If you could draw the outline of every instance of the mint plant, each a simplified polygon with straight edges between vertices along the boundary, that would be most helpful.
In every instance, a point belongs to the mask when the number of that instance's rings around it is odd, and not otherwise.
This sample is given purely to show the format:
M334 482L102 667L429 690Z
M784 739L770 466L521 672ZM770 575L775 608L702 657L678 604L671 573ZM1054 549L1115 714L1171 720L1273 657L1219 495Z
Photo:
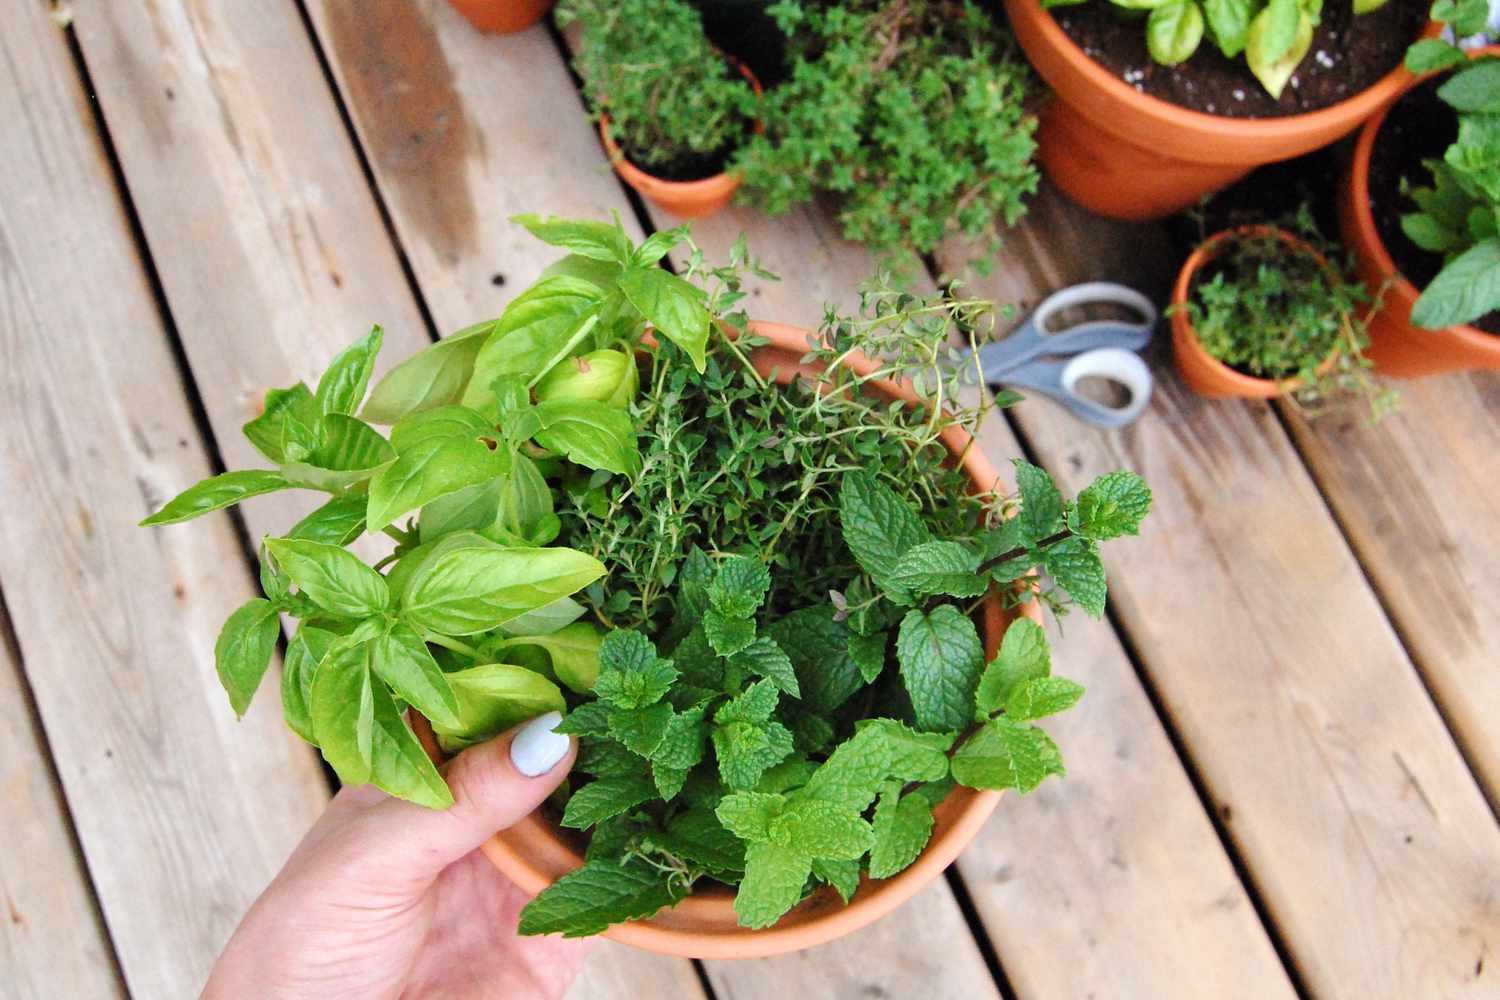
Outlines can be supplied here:
M1116 7L1129 12L1149 12L1145 19L1146 45L1156 63L1174 66L1193 57L1206 36L1227 59L1242 57L1271 98L1277 98L1308 54L1323 7L1323 0L1108 0ZM1382 8L1387 0L1349 0L1356 15ZM1080 4L1089 0L1041 0L1046 8Z
M1024 215L1026 198L1036 190L1038 175L1033 163L1035 118L1025 109L1035 83L1009 32L970 0L848 0L835 4L805 0L781 0L767 9L786 36L790 77L765 96L764 130L744 147L734 163L744 176L743 196L771 213L782 213L824 191L836 194L844 235L887 257L931 251L947 234L962 233L982 241L981 265L998 245L997 224L1012 225Z
M320 750L345 783L368 783L435 809L453 800L406 720L419 711L450 754L555 708L579 743L578 761L555 821L589 836L586 863L542 893L521 915L521 932L583 935L658 912L708 880L736 887L736 913L746 927L768 927L820 885L850 899L862 878L896 875L927 848L936 806L957 786L1028 791L1064 769L1059 749L1036 722L1076 704L1083 688L1053 674L1044 629L1022 617L988 660L974 616L985 600L1103 613L1106 586L1097 544L1139 530L1151 493L1136 475L1116 471L1067 501L1042 468L1016 462L1017 494L972 489L941 441L953 427L975 428L991 405L961 406L948 338L962 330L972 345L993 329L995 307L981 300L907 295L881 277L866 288L861 316L829 315L804 358L819 372L780 387L753 366L758 340L739 309L743 275L761 272L740 242L726 267L709 266L682 228L633 244L618 224L526 217L517 220L543 241L570 251L494 320L468 328L403 361L370 389L379 329L338 355L316 386L271 390L263 413L244 428L275 469L232 471L191 487L144 523L179 522L276 489L325 491L328 503L261 549L262 596L231 613L215 648L219 674L237 714L249 706L274 654L281 614L298 622L285 655L280 696L288 725ZM891 404L869 390L877 379L909 379L919 402ZM370 566L346 547L361 535L388 539L390 551ZM682 242L689 265L679 278L658 263ZM842 362L855 352L879 358L863 375Z
M1423 161L1431 179L1430 185L1416 186L1403 177L1403 189L1417 209L1401 217L1402 230L1418 248L1444 257L1444 266L1421 293L1410 317L1419 328L1440 329L1472 322L1500 308L1500 151L1500 60L1490 57L1469 58L1463 49L1441 38L1419 40L1408 52L1407 66L1415 72L1432 72L1458 68L1436 93L1455 112L1458 135L1440 160ZM1487 2L1442 0L1433 6L1433 18L1448 23L1459 38L1485 31L1490 13Z
M610 130L634 165L656 173L698 172L699 177L717 172L721 163L748 138L755 116L755 95L749 83L707 39L698 10L683 0L560 0L555 11L560 27L577 23L582 30L573 66L585 83L585 93L595 117L608 113Z

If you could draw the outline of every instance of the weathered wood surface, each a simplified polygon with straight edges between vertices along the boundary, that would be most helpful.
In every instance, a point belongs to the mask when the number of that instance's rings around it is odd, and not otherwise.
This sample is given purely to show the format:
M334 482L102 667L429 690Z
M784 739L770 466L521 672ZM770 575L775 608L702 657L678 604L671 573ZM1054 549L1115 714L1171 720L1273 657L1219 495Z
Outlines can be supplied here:
M252 581L229 521L219 514L188 531L145 531L135 523L165 497L209 472L201 443L64 36L40 3L15 6L0 41L0 371L0 577L22 658L106 923L131 993L145 998L194 995L229 931L321 807L326 788L310 754L262 704L236 725L212 669L212 647L225 611L252 595ZM81 943L91 931L83 923L69 940ZM26 726L12 711L6 727Z
M638 1000L644 998L669 998L673 1000L708 1000L691 962L646 952L608 940L602 940L588 957L581 972L567 993L567 1000Z
M42 728L35 714L8 621L0 611L0 705L6 706L6 718L0 725L0 808L6 818L6 845L0 852L0 972L4 979L3 996L17 1000L48 1000L53 997L125 997L125 992L70 821Z
M1138 424L1121 433L1090 430L1045 400L1028 401L1014 410L1021 432L1066 489L1078 489L1096 474L1121 466L1139 471L1155 487L1156 504L1144 536L1109 545L1112 605L1202 776L1305 983L1319 996L1494 996L1496 972L1485 963L1500 945L1500 834L1483 798L1296 451L1267 405L1208 401L1190 394L1163 361L1154 403ZM1150 285L1152 262L1099 236L1083 211L1058 203L1027 225L1046 233L1047 262L974 287L1031 304L1045 291L1076 280L1121 276ZM1112 245L1120 256L1100 262L1097 250Z
M1402 394L1402 410L1373 428L1359 412L1324 415L1308 420L1289 407L1284 410L1300 449L1403 640L1495 807L1500 803L1500 591L1500 372L1476 372L1390 384Z

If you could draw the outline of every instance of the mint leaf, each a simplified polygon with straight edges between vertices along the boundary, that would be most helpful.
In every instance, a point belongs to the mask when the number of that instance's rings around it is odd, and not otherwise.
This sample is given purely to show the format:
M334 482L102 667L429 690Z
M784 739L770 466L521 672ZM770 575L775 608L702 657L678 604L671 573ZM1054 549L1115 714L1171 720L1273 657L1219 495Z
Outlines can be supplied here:
M1478 243L1447 263L1421 294L1411 316L1412 324L1428 329L1443 329L1450 326L1469 323L1495 308L1500 299L1500 238L1492 237Z
M1022 724L1001 716L988 722L955 751L952 761L953 776L961 784L976 789L1015 789L1023 793L1031 791L1049 775L1065 776L1066 772L1058 749L1046 732L1035 726Z
M947 751L956 739L952 733L919 733L894 720L876 719L865 722L851 738L839 745L808 781L804 791L807 796L829 802L846 810L861 812L873 802L884 782L892 778L908 781L939 781L949 774Z
M857 860L869 850L873 842L873 829L856 811L842 808L833 803L814 799L805 799L791 803L769 823L769 840L774 843L789 846L811 857L839 860Z
M633 807L654 797L657 792L652 781L638 777L604 778L591 782L574 792L568 801L561 822L562 826L574 829L586 829L602 821L625 812Z
M713 649L722 656L730 656L748 647L755 638L756 630L755 624L751 619L730 617L711 607L705 614L702 623L704 633Z
M704 709L700 706L676 714L671 718L660 744L652 755L652 760L668 768L686 770L703 760L706 727L703 721Z
M918 857L929 842L934 824L932 806L920 795L900 795L901 786L893 781L882 793L877 804L872 823L874 841L870 851L869 873L872 878L888 878L905 869Z
M849 649L850 631L845 623L834 620L832 606L799 609L768 625L767 632L790 658L797 676L802 703L812 711L826 713L836 710L864 685L860 672L850 657Z
M607 736L610 732L610 718L616 712L609 706L600 702L585 702L570 710L554 731L561 734L580 736Z
M215 664L218 675L237 717L243 716L262 680L272 657L280 630L277 607L268 600L252 599L233 612L225 622L215 643Z
M979 556L961 544L949 541L931 541L915 546L896 561L889 580L902 592L915 597L945 595L963 598L974 597L985 592L987 580L975 572L979 564Z
M779 723L773 722L762 725L740 721L733 721L714 728L713 740L721 778L728 787L738 790L752 789L766 770L783 760L795 750L791 732Z
M1049 474L1042 469L1020 458L1013 461L1021 504L1021 511L1016 519L1025 538L1031 542L1039 542L1063 528L1064 506L1063 498Z
M685 625L698 623L709 606L708 587L715 577L715 570L711 561L700 547L693 545L678 572L678 608Z
M801 900L805 883L812 870L812 860L794 848L766 842L752 842L747 847L745 857L746 874L736 893L734 908L741 925L754 929L769 927Z
M706 595L712 607L724 616L731 618L751 618L756 612L770 589L771 579L768 567L760 560L742 556L735 556L725 561L706 590Z
M675 856L713 871L723 873L744 871L744 843L723 825L713 811L702 807L685 810L668 822L665 833L652 836L651 840Z
M774 680L764 679L755 683L719 708L715 715L715 721L721 724L736 722L763 723L770 718L776 707L779 699L778 688Z
M684 786L690 770L686 768L674 768L659 761L652 761L651 772L657 795L664 802L669 802L675 798Z
M931 731L957 730L967 725L973 715L976 689L984 665L983 648L973 622L952 605L940 605L930 613L914 610L907 613L900 624L897 640L897 658L903 683L911 699L918 728Z
M611 925L630 920L647 918L686 895L686 888L675 888L665 874L639 861L620 862L596 859L565 875L530 902L520 913L518 932L523 935L560 933L565 937L583 937L602 933Z
M1414 73L1423 74L1449 69L1467 63L1467 56L1463 50L1452 44L1441 39L1431 38L1417 41L1408 49L1405 59L1406 68Z
M832 886L846 905L850 901L859 888L861 875L861 866L857 860L837 860L825 858L815 858L812 863L813 875Z
M723 827L741 839L750 842L763 842L769 840L771 823L785 808L785 799L783 795L748 791L742 791L724 795L715 810L715 815Z
M1072 530L1088 538L1101 541L1125 535L1136 535L1141 522L1149 512L1152 500L1151 491L1142 478L1134 473L1120 470L1096 478L1077 498L1074 509L1069 513L1068 522Z
M1050 650L1044 628L1028 618L1017 618L1005 631L997 657L984 670L976 696L976 717L981 721L1004 706L1017 686L1030 679L1050 676Z
M604 778L615 777L638 777L641 771L640 757L612 739L589 736L580 738L575 770L582 773Z
M729 666L769 680L783 692L797 698L800 694L797 676L790 659L777 643L768 637L760 636L743 649L729 658Z
M1090 539L1072 535L1042 550L1043 564L1059 587L1063 589L1076 604L1092 617L1099 618L1104 614L1107 591L1106 577L1098 552L1097 543Z
M879 588L899 603L909 603L910 595L893 577L902 557L911 549L932 539L915 510L891 489L867 473L859 472L845 477L840 489L840 519L844 540L858 563Z
M658 751L665 739L674 714L671 706L665 703L659 703L647 707L632 709L615 709L608 715L609 734L634 752L649 758Z
M599 648L599 672L593 691L599 699L626 709L642 708L661 701L679 675L671 661L658 658L654 645L644 636L633 630L614 630L605 636Z
M1062 712L1070 708L1080 700L1085 690L1082 685L1062 677L1041 677L1027 680L1015 687L1006 700L1006 717L1017 722L1034 720Z
M861 678L867 683L873 683L884 668L889 637L885 631L879 631L866 636L850 635L848 645L848 655L859 671Z

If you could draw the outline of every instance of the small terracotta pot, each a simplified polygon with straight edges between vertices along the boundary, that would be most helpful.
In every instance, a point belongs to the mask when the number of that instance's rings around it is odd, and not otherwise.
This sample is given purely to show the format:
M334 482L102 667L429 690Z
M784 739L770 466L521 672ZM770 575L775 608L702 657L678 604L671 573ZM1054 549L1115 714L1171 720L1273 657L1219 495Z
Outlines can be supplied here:
M1269 399L1295 392L1303 384L1299 377L1277 380L1254 377L1241 373L1214 357L1205 349L1197 335L1186 308L1197 272L1216 257L1229 239L1274 235L1288 246L1290 251L1310 255L1326 268L1330 266L1324 256L1302 238L1276 227L1260 225L1239 227L1218 233L1204 241L1189 257L1182 267L1172 294L1173 309L1171 318L1175 362L1181 377L1198 394L1211 398L1238 398ZM1338 360L1336 351L1318 367L1320 371L1330 367Z
M1377 305L1368 320L1372 346L1365 353L1380 373L1404 378L1471 369L1500 369L1500 337L1466 324L1436 331L1414 326L1409 318L1421 292L1401 274L1377 230L1370 201L1369 180L1371 157L1381 128L1394 105L1371 117L1360 133L1351 163L1340 192L1339 211L1342 234L1357 263L1357 269ZM1500 45L1476 49L1471 55L1500 55ZM1412 80L1401 92L1414 88L1421 80Z
M680 218L693 219L706 217L718 211L728 204L741 182L738 175L726 172L695 181L672 181L655 177L631 163L609 133L609 115L602 114L599 121L599 133L610 162L619 175L634 189L662 209ZM731 59L732 63L751 85L758 98L762 93L761 85L749 68L738 60ZM756 132L762 131L763 126L758 120L754 126Z
M1004 0L1012 28L1031 62L1056 94L1040 115L1038 156L1049 178L1073 200L1097 213L1119 219L1139 221L1164 217L1194 205L1202 195L1226 187L1261 165L1298 156L1325 146L1351 131L1410 83L1413 76L1400 66L1371 87L1336 105L1314 112L1278 118L1235 119L1189 110L1140 92L1082 52L1037 0Z
M900 874L886 880L865 879L847 906L830 887L823 887L768 929L754 930L740 926L732 907L734 891L719 886L700 891L651 918L612 926L604 936L648 951L690 958L711 959L764 957L804 949L850 934L886 915L936 879L976 835L998 803L1002 793L957 787L936 807L933 836L921 856ZM585 842L577 832L564 830L540 810L487 841L481 848L498 869L527 893L534 895L582 864ZM759 373L786 385L799 373L817 370L800 362L807 349L808 331L787 325L753 322L750 331L771 342L754 350L750 358ZM950 428L942 438L978 492L991 490L999 480L997 471L970 436L960 428ZM993 596L983 604L982 628L987 660L995 656L1005 629L1020 615L1041 622L1039 604L1031 601L1015 611L1005 610ZM884 396L914 402L916 398L908 383L874 380L866 384ZM430 754L442 759L426 721L413 713L414 728ZM874 362L855 354L845 362L862 375L874 370Z
M553 0L450 0L451 4L481 32L503 34L519 32L538 22L553 7Z

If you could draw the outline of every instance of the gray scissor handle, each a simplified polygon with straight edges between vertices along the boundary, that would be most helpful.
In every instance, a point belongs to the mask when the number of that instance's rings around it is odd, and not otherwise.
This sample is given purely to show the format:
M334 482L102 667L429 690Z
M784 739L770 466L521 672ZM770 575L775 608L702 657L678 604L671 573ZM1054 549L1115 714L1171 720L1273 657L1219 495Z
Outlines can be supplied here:
M1101 348L1081 353L1066 361L1036 361L1013 370L1005 376L1005 384L1034 390L1064 405L1083 420L1105 428L1120 428L1134 422L1149 404L1154 387L1154 379L1147 365L1137 354L1122 348ZM1121 407L1111 407L1083 396L1077 390L1078 382L1087 377L1103 378L1119 385L1129 392L1129 401Z
M1149 344L1158 316L1157 309L1149 298L1132 288L1111 282L1089 282L1065 288L1047 297L1024 323L1003 340L982 346L977 355L987 382L1010 382L1008 373L1034 359L1052 355L1068 355L1105 347L1138 350ZM1138 321L1094 320L1082 322L1057 332L1051 332L1051 321L1062 311L1076 307L1102 304L1121 306L1140 317Z

